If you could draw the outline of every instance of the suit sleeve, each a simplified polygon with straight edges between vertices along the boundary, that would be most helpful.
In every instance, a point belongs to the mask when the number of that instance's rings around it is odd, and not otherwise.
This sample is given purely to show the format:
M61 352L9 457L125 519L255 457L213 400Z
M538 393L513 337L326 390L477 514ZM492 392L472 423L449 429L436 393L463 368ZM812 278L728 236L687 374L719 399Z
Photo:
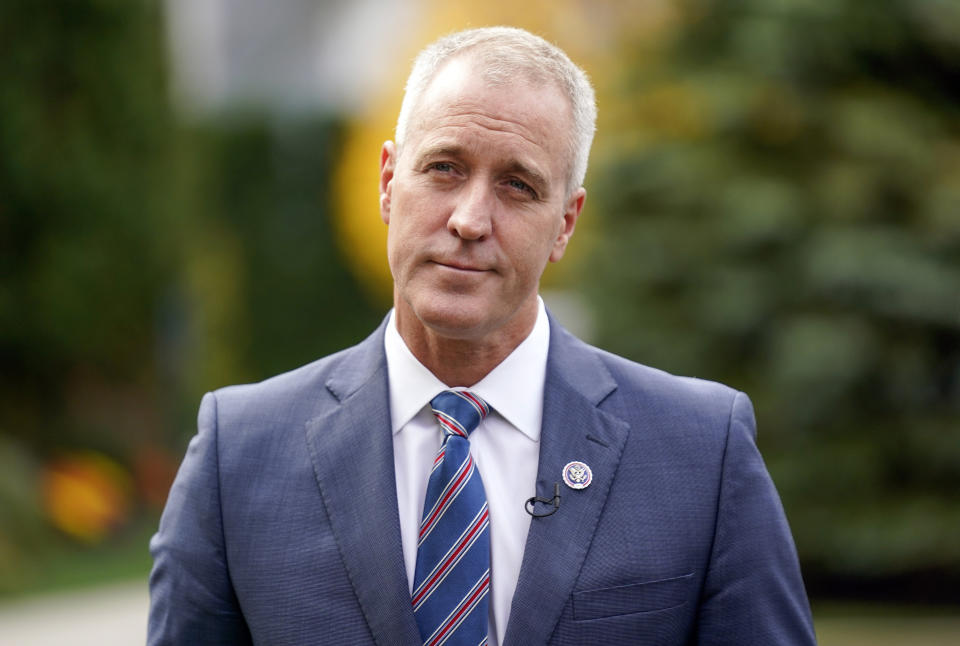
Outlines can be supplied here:
M781 646L807 645L816 643L809 607L792 538L780 500L755 444L756 427L752 406L745 393L737 393L731 410L721 478L715 535L698 618L698 645L703 646L750 644L775 644Z
M158 531L151 540L150 548L154 563L150 578L150 607L147 646L195 644L214 645L236 645L251 644L251 639L230 580L226 558L221 512L218 448L217 401L214 394L207 394L202 401L198 418L198 433L191 441L168 498Z

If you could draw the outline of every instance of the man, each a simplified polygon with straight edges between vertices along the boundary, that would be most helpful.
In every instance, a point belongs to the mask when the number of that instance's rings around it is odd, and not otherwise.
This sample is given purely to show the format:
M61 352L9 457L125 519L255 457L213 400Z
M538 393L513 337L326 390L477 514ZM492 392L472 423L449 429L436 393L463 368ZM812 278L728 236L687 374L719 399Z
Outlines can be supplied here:
M583 179L595 121L594 96L585 76L561 51L521 29L493 28L457 33L429 46L418 58L408 83L394 142L385 142L380 155L380 209L388 230L388 257L394 280L394 308L383 325L361 344L260 384L227 388L205 396L191 444L152 544L150 644L732 644L812 644L815 640L795 551L778 498L754 444L754 420L747 396L717 384L667 375L584 345L548 316L536 292L545 263L561 260L584 205Z

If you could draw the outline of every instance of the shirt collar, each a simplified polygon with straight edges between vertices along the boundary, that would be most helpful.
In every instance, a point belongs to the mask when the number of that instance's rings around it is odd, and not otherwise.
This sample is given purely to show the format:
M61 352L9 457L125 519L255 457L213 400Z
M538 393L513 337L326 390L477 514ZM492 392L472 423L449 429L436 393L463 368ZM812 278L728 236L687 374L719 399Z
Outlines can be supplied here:
M533 441L539 441L542 418L543 396L549 340L549 323L542 300L538 297L538 313L532 332L499 364L479 382L470 388L506 420ZM385 333L384 342L389 378L389 390L392 432L396 434L440 392L448 388L412 354L396 328L395 313L391 310Z

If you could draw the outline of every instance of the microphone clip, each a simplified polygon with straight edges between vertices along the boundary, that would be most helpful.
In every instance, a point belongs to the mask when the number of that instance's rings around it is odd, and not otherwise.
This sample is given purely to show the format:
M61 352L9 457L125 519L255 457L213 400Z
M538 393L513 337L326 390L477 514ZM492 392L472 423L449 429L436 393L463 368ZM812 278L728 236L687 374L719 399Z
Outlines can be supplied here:
M553 514L559 509L560 501L560 486L559 482L555 482L553 498L548 499L535 496L526 500L525 505L525 511L531 516L535 518L541 518L549 516ZM537 503L548 505L552 505L552 508L544 512L537 511L536 506Z

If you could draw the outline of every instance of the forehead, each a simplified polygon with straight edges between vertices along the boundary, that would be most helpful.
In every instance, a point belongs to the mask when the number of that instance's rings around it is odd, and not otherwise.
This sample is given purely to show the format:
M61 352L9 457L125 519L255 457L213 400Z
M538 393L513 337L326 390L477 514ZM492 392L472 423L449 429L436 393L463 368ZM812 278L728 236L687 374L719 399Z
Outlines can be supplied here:
M491 83L486 81L475 63L467 59L454 59L443 66L428 86L418 103L408 136L408 142L413 149L450 137L482 140L488 143L523 149L533 154L541 150L562 168L566 169L567 147L572 120L569 102L559 87L549 82L537 81L521 73L505 82Z

